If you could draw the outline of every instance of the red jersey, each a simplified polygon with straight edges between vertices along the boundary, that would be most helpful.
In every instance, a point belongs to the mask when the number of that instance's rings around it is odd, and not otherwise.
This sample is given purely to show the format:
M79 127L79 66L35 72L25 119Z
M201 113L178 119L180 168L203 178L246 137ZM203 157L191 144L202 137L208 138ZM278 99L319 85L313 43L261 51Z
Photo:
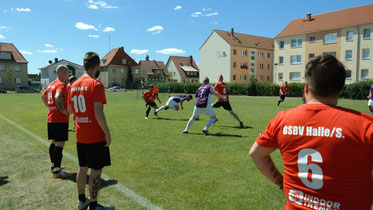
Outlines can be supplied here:
M286 95L286 93L290 91L290 87L288 86L283 85L283 86L280 87L281 91L282 92L285 97Z
M280 148L284 165L284 174L283 185L287 203L285 209L370 209L372 201L372 175L373 153L373 116L340 107L321 104L305 104L280 113L269 123L267 128L255 142L264 147Z
M99 125L96 119L94 111L94 102L98 102L106 104L106 100L104 87L101 82L100 82L95 79L88 76L83 76L71 85L69 96L69 103L74 112L74 116L76 135L76 141L80 143L93 143L102 142L106 141L104 132Z
M226 84L222 82L217 82L219 83L216 83L214 87L216 91L217 92L221 95L225 97L226 97L226 101L229 101L228 89ZM223 102L224 100L220 98L218 98L219 103L220 102Z
M49 85L46 89L43 94L47 96L48 101L47 106L48 104L48 115L47 122L50 123L68 123L69 121L69 116L64 114L58 109L56 104L55 97L56 93L59 92L63 94L63 104L66 111L67 109L67 102L68 94L66 84L61 81L57 79L52 82Z
M143 95L144 98L147 103L154 103L155 93L148 90L149 91L146 91Z

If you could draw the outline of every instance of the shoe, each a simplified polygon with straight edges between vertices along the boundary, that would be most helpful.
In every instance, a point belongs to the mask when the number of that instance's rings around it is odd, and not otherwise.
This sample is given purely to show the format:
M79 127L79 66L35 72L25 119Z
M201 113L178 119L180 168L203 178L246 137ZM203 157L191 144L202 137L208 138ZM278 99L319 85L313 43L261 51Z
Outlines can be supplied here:
M148 117L145 117L145 120L148 120Z
M59 167L61 168L60 169L62 170L66 168L67 167L63 165ZM51 167L51 173L54 173L54 167Z
M188 130L183 130L182 133L187 134L188 134Z
M205 135L209 135L209 134L208 130L202 130L202 131Z
M72 174L64 172L65 171L60 170L58 171L53 173L53 176L56 178L60 178L64 179L62 178L67 178L72 176Z
M240 128L244 128L244 126L243 122L240 122Z
M78 201L78 208L79 210L83 210L87 209L88 206L90 201L89 200L87 197L86 200L84 202L80 201Z
M92 209L88 207L88 210L103 210L107 208L99 204L97 204L96 208Z
M217 119L212 123L214 124L218 123L218 119Z

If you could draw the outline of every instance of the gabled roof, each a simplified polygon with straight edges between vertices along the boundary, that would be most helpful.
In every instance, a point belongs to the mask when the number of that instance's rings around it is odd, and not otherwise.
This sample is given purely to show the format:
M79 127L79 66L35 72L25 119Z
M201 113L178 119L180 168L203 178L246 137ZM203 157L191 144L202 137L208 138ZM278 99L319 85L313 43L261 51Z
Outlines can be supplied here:
M18 50L14 45L13 43L0 43L0 52L10 52L11 54L11 61L19 63L25 63L27 64L28 62ZM1 60L3 61L9 61L7 60ZM0 58L1 59L1 56Z
M169 72L163 61L154 61L156 60L150 61L144 60L140 60L139 65L145 70L148 75L152 75L154 74L154 70L161 70L166 74L164 75L169 75Z
M274 50L274 39L265 37L251 35L238 33L234 32L232 36L232 32L225 31L219 30L214 30L212 33L216 32L219 36L223 38L230 46L234 46L250 48L261 49L270 50ZM206 42L202 45L203 46Z
M83 69L83 66L80 65L70 61L63 59L61 60L60 60L57 62L47 65L43 67L40 67L39 70L43 70L47 69L52 66L56 66L63 63L69 63L65 65L70 65L74 67L74 68L78 68Z
M309 21L305 18L301 18L293 20L278 34L275 38L285 37L294 35L303 34L321 31L336 29L353 26L366 24L373 23L373 4L369 4L361 6L340 10L331 12L317 15L311 16L311 21Z
M127 65L134 66L138 66L138 64L124 51L124 47L121 47L113 49L101 59L101 66L117 65L122 66L129 66ZM126 59L127 60L127 64L123 64L122 61L122 59Z
M171 60L174 63L181 77L188 77L185 74L183 69L182 69L180 64L182 64L184 66L188 66L193 68L199 72L199 69L192 56L187 57L179 56L170 56L168 62L167 62L168 64Z

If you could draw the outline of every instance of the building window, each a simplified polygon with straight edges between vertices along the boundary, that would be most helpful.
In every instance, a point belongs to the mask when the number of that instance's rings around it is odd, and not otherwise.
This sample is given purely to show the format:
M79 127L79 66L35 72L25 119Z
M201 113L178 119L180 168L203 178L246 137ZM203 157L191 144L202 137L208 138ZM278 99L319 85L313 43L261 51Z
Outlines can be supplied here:
M259 58L263 58L263 52L259 52Z
M1 59L8 60L8 53L4 52L3 51Z
M135 69L135 74L138 74L139 72L139 70L137 69Z
M5 71L5 66L4 65L0 65L0 71Z
M247 56L247 51L245 50L242 51L242 56Z
M246 75L241 75L240 78L241 81L246 81Z
M267 57L270 58L270 53L269 54L268 52Z
M253 63L250 64L252 65L250 66L255 67L255 64Z
M283 65L284 63L284 58L285 57L281 56L279 58L279 65Z
M114 77L112 80L112 83L115 83L116 81L116 79Z
M351 70L346 70L346 79L351 79Z
M237 54L236 49L233 49L233 55L236 55Z
M313 59L315 56L315 54L311 53L309 55L309 60Z
M290 56L291 60L290 58L291 61L291 64L300 64L301 62L301 55L293 55L295 56Z
M291 81L300 80L301 78L300 77L301 73L299 72L290 72L290 73L289 77Z
M69 70L69 76L73 75L72 74L72 70Z
M112 74L116 74L116 69L114 67L112 70Z
M236 75L233 75L233 80L236 80Z
M328 34L325 34L324 39L324 44L329 44L338 42L337 41L337 33L332 33Z
M263 76L262 75L258 77L258 81L260 82L263 81Z
M127 60L126 59L122 59L122 64L125 65L127 64Z
M278 80L282 81L283 79L283 73L278 73Z
M370 49L369 48L361 50L363 51L362 55L363 53L362 59L370 59Z
M291 45L292 48L302 47L302 39L293 39Z
M122 67L121 72L121 74L124 74L124 69Z
M255 51L251 51L251 55L255 55Z
M270 69L270 64L268 64L267 67L267 69Z
M369 77L369 70L367 69L362 69L361 72L361 79L368 79Z
M284 49L285 42L284 41L280 41L280 49Z
M254 68L250 68L250 70L253 74L254 72Z
M251 60L255 60L255 56L251 56Z
M17 84L21 84L22 83L21 78L15 78L15 83Z
M310 37L310 41L309 39L310 43L314 43L315 41L315 37Z
M346 50L346 55L345 59L348 60L352 60L352 50Z
M336 57L336 52L323 52L323 55L334 55L332 56Z
M236 62L233 62L233 68L236 68Z
M346 41L353 41L353 32L352 31L348 31L346 35Z
M13 65L13 71L16 72L20 72L21 70L20 66L19 65L15 65L14 67Z
M184 66L183 63L180 63L180 66Z
M267 76L267 81L270 81L270 76Z
M363 38L366 39L370 39L371 37L371 29L364 29Z

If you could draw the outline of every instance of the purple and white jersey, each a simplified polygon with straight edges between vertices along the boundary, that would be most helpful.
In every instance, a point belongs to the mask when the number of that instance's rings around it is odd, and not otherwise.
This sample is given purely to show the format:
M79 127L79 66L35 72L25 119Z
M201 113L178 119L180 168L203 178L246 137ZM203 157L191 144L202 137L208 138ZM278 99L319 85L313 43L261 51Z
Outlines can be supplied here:
M187 97L186 95L176 95L171 97L173 101L177 102L175 103L180 103L180 101L184 101L188 98Z
M373 83L371 86L371 91L370 89L371 95L370 100L373 100Z
M204 108L210 105L210 95L215 92L213 87L210 85L202 85L197 91L195 96L196 98L196 107L200 108Z

